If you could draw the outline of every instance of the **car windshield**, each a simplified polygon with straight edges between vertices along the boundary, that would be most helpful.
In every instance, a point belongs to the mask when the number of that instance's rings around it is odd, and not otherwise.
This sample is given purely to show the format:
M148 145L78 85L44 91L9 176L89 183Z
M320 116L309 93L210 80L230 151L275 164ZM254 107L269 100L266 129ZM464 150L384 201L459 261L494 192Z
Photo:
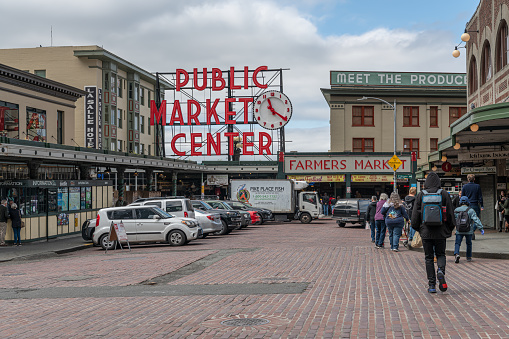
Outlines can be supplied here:
M239 202L228 202L227 204L236 209L240 209L244 210L247 209L247 206Z
M171 214L166 212L160 208L155 206L151 208L153 208L162 218L174 218L175 216Z
M213 207L211 208L218 209L223 209L232 210L232 208L227 204L223 204L222 202L216 201L209 201L208 204Z

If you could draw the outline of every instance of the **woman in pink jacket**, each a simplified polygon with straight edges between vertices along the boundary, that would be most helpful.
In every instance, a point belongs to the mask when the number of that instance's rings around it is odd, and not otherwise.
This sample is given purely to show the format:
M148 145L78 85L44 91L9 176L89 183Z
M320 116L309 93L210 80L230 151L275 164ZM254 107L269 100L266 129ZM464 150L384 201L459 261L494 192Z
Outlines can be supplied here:
M380 196L380 200L377 202L375 218L376 235L375 238L375 246L379 249L384 247L384 243L386 232L385 217L381 214L381 210L384 204L388 199L388 195L383 192Z

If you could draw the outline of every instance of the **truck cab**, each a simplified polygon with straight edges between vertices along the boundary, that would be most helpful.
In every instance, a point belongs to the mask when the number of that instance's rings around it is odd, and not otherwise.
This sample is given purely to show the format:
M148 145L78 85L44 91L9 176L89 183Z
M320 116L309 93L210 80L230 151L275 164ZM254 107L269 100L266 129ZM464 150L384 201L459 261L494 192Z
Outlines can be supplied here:
M303 223L309 223L314 219L318 219L321 210L320 207L318 193L316 192L299 192L298 197L298 219Z

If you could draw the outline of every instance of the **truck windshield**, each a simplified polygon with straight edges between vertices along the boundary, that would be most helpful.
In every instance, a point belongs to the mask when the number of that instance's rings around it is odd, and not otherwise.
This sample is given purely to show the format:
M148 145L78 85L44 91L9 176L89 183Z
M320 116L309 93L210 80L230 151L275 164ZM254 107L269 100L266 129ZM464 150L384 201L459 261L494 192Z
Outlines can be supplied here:
M303 201L306 202L316 205L317 202L316 195L315 193L304 193L303 196Z

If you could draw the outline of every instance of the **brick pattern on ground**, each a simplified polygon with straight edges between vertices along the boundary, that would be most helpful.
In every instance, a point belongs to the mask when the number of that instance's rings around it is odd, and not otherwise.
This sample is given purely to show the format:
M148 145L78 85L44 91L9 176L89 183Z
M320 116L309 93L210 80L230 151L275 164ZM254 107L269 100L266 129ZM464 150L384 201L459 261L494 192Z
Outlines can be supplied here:
M158 245L133 247L132 252L125 251L105 254L96 247L54 258L29 262L0 264L1 289L83 286L123 286L137 284L155 277L173 272L223 249L250 248L255 250L236 252L200 270L170 282L168 286L203 285L204 290L208 285L307 282L309 287L301 294L163 296L99 298L35 299L0 300L3 318L17 320L0 322L0 338L94 338L98 337L167 338L472 338L509 338L509 294L507 290L508 260L476 259L470 263L454 264L452 256L448 258L446 276L449 289L446 293L428 294L423 253L400 248L399 254L386 249L374 249L367 230L350 227L338 228L333 221L320 221L305 225L300 223L268 224L236 231L229 235L198 240L179 248ZM222 320L258 318L269 320L267 324L241 327L224 326Z

